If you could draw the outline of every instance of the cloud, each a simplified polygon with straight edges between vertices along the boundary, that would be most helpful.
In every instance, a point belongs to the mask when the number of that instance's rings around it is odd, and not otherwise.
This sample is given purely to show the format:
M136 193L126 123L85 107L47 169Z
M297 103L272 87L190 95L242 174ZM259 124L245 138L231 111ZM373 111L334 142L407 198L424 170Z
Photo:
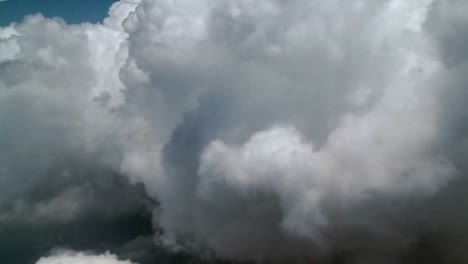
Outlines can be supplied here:
M115 2L103 24L68 25L58 19L30 16L22 22L0 29L0 187L0 207L5 208L0 216L4 221L29 217L34 222L72 221L108 205L112 215L120 212L115 205L135 201L131 195L121 198L109 195L116 203L96 203L104 193L119 193L118 183L95 189L99 180L92 177L49 189L42 198L23 199L49 179L80 178L80 168L89 168L89 175L98 175L99 168L124 174L132 183L143 182L147 193L161 202L154 212L154 223L164 229L163 243L179 243L197 253L250 261L296 262L325 261L343 254L353 263L374 263L384 259L398 263L419 237L423 226L451 239L456 230L466 233L447 204L463 208L461 186L465 186L467 144L466 107L466 50L462 44L466 27L463 5L456 1L418 0L339 1L307 0L169 1ZM467 243L453 238L448 247L451 255L458 255L458 247Z
M372 202L385 204L389 201L399 201L386 212L405 210L401 204L409 198L424 201L445 187L456 174L458 169L447 141L461 142L463 137L451 138L452 125L446 126L445 114L453 117L440 96L449 99L442 75L447 67L428 27L438 6L437 1L363 1L356 3L313 1L275 1L214 3L202 1L182 5L144 1L123 25L129 34L129 59L121 74L126 87L126 105L148 122L150 134L156 135L151 147L132 154L132 162L124 163L123 169L132 177L140 178L162 203L160 223L171 234L188 234L194 237L196 249L201 244L224 256L249 260L290 258L294 255L321 256L309 248L336 250L332 245L339 243L342 251L361 251L346 239L337 243L335 230L343 230L344 237L362 225L370 227L365 233L380 241L393 241L395 250L406 242L393 238L417 236L411 231L395 228L391 220L379 222L372 213L378 211ZM332 219L337 214L352 221ZM374 240L369 239L362 247L370 247ZM147 165L161 161L161 168ZM375 253L393 255L386 258L396 258L397 253ZM292 247L297 254L288 254ZM162 149L162 155L156 155L158 149Z
M391 146L373 139L378 136L367 123L360 127L358 119L346 121L353 123L352 128L346 125L330 136L330 142L318 150L310 143L304 141L294 128L277 127L254 134L245 144L239 147L226 146L223 142L217 141L210 143L202 155L199 173L201 177L197 187L197 197L209 203L216 203L219 186L231 188L243 199L260 194L277 194L283 217L278 220L285 229L296 234L316 239L321 227L327 226L328 222L320 207L323 200L330 196L347 206L351 206L353 202L368 198L373 192L397 195L414 191L431 192L453 174L453 169L445 162L423 157L408 157L409 153L421 151L418 149L412 150L408 142L417 142L405 133L404 141L405 153L400 153L395 136ZM365 155L355 155L360 152L370 153Z
M109 253L108 252L104 254L100 255L93 255L80 252L66 251L47 257L43 257L36 262L36 264L58 264L62 263L73 264L80 264L84 263L89 264L133 264L128 260L118 260L117 256Z

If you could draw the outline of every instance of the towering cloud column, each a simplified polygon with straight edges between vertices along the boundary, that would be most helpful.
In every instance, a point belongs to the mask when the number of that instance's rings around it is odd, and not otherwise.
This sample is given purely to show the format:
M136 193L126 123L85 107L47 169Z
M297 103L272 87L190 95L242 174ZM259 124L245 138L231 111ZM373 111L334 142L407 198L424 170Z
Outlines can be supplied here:
M0 193L0 206L28 192L32 185L44 180L59 156L68 156L117 170L134 182L143 182L148 193L161 203L154 213L154 223L165 230L161 241L183 244L198 253L251 261L306 262L347 255L352 263L398 262L425 226L450 237L456 213L448 210L447 204L465 207L457 195L463 196L467 134L465 100L467 59L464 41L468 26L464 12L466 5L460 1L414 0L370 0L348 1L309 0L234 0L222 1L200 0L157 0L123 1L114 4L103 24L68 25L61 20L32 16L19 23L0 30L0 127L0 166L1 186L15 186ZM450 241L451 245L466 245L466 241Z

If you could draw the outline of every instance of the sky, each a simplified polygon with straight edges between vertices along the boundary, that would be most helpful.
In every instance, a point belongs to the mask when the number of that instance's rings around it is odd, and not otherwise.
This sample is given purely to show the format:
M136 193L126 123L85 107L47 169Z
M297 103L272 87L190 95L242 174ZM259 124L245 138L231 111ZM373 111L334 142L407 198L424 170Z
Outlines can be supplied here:
M114 0L99 0L101 1L87 0L78 1L70 0L42 0L38 1L32 0L9 0L0 2L0 26L5 26L13 22L18 22L22 20L25 15L40 13L47 17L61 17L67 22L72 24L84 22L92 22L90 23L102 22L103 18L107 16L107 12Z
M468 1L444 0L371 0L349 1L309 0L119 0L95 15L73 5L55 5L19 5L19 0L0 3L23 14L36 13L0 28L0 264L146 264L223 263L416 264L463 264L468 258L468 122L468 48ZM99 9L85 0L81 8ZM53 10L66 20L49 18Z

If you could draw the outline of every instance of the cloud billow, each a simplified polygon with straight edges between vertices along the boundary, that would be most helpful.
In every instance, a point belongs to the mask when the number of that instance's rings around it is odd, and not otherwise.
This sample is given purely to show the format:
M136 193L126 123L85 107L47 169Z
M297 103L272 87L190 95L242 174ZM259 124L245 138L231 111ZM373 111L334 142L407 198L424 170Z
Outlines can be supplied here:
M0 195L0 205L11 203L42 182L59 157L66 156L77 160L92 156L91 162L123 173L132 183L143 182L147 193L161 203L154 211L154 223L165 231L157 240L176 247L180 237L188 237L183 246L194 252L242 261L339 263L334 259L344 255L345 263L374 263L384 259L390 263L400 263L418 255L416 246L426 227L438 236L448 237L446 254L456 263L464 257L459 248L467 242L451 240L456 213L447 210L445 203L463 207L455 193L461 193L464 183L466 140L464 97L466 59L462 33L468 29L461 2L432 0L324 1L320 0L156 1L116 2L110 10L109 17L101 24L66 25L62 20L32 16L0 30L0 122L6 132L0 138L0 174L5 185L13 186ZM57 197L40 216L60 209L60 201L81 200L80 208L91 208L81 186L74 186ZM29 205L9 212L16 217L25 216Z

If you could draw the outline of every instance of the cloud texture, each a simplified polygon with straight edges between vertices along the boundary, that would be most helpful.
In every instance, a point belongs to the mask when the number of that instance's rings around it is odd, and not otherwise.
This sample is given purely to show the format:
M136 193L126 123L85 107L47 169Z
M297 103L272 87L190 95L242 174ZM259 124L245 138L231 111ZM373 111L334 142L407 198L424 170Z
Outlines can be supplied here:
M463 44L468 27L465 4L459 1L417 0L373 0L347 1L301 0L281 1L277 0L187 1L182 0L132 1L121 0L111 7L108 18L101 24L68 25L62 21L35 15L0 30L0 186L9 186L0 192L0 205L6 208L0 216L0 221L22 218L71 220L90 211L118 215L120 211L111 208L127 200L130 206L135 203L130 195L116 203L93 204L94 197L118 187L95 188L93 176L88 185L76 180L54 192L47 200L26 202L22 198L47 179L76 179L80 173L69 169L77 162L91 168L103 168L123 174L133 183L142 182L147 193L161 203L154 210L154 224L164 229L163 243L179 247L181 238L185 247L200 254L250 261L339 263L334 259L344 255L345 263L399 263L420 255L413 253L426 229L446 238L452 263L464 259L458 245L468 242L452 239L454 231L468 234L455 220L456 213L446 209L448 203L463 210L462 194L465 184L467 143L466 108L466 76L468 53Z

